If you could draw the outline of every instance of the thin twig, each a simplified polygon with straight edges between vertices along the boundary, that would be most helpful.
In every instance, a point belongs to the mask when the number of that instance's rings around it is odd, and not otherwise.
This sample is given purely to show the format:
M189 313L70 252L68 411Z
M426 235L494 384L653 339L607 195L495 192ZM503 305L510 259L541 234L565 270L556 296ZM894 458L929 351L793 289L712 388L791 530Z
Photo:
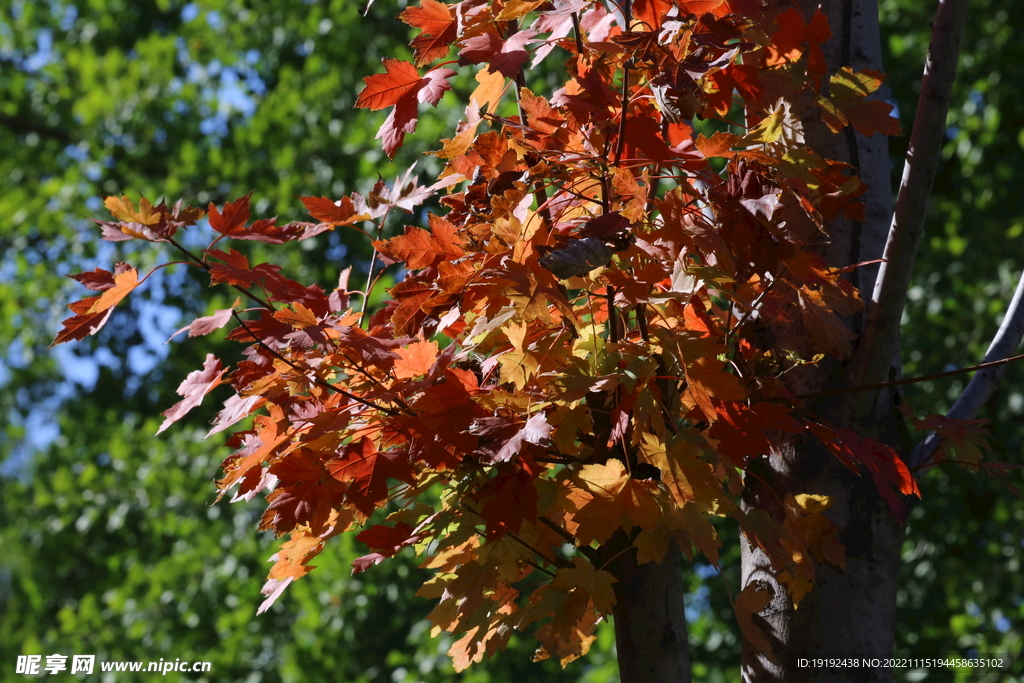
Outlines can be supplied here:
M571 15L573 25L575 41L578 55L582 55L584 51L584 48L582 40L582 34L579 19L578 12L572 12Z
M798 395L792 398L801 399L820 398L862 391L873 390L905 385L943 378L1007 364L1013 362L1024 360L1024 354L954 370L906 379L877 383L861 386L830 390Z

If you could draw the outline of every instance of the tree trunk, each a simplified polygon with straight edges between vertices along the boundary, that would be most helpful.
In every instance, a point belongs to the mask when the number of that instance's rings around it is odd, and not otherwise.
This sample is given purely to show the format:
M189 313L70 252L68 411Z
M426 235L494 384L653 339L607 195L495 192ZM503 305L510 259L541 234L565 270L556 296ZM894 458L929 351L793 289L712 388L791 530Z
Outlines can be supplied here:
M783 500L788 492L827 494L833 502L826 515L838 526L847 561L846 571L815 561L816 584L797 609L762 551L743 542L742 583L758 582L776 591L770 606L753 618L772 642L776 663L744 642L743 680L752 683L891 681L891 669L801 668L799 660L826 657L886 657L893 651L896 589L904 527L884 503L868 476L859 476L841 466L813 437L796 441L762 463L764 471L749 479L744 502L779 516L777 498L763 489L767 483ZM822 156L850 162L870 189L864 197L866 219L862 222L841 218L826 227L831 240L820 249L831 265L840 266L880 258L888 230L892 207L888 145L885 136L864 137L850 129L834 135L808 109L804 121L807 142ZM834 37L822 46L832 74L844 65L882 70L876 0L826 0L821 8L829 17ZM906 440L897 408L898 393L883 389L866 414L858 414L846 397L818 403L810 409L834 426L851 428L861 435L877 438L907 456ZM835 364L813 368L796 378L793 390L803 394L843 385L844 366ZM869 300L878 268L868 267L855 269L850 277L865 301ZM800 2L808 19L819 5L818 0ZM861 334L863 321L857 318L848 322L854 334ZM899 376L899 357L890 360L890 376Z
M622 683L690 683L690 655L684 606L684 589L680 552L674 544L670 544L669 550L661 563L650 562L638 566L632 551L621 558L616 570L614 621L619 672Z

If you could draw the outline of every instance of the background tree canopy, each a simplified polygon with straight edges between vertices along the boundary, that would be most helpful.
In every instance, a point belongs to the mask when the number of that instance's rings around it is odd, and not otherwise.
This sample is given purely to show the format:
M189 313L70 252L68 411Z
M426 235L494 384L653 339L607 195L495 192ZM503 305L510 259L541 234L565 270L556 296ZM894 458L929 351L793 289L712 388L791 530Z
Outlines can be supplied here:
M528 641L456 678L444 655L449 643L429 639L428 602L413 597L413 561L394 561L352 579L347 565L363 551L349 537L321 556L318 569L264 615L254 616L274 539L251 534L259 513L243 504L210 506L219 461L226 453L215 438L200 441L214 406L157 439L158 414L174 402L174 388L219 342L165 343L186 313L199 315L200 286L182 269L163 271L128 312L118 311L96 341L46 351L76 285L62 276L113 260L113 245L97 242L90 218L102 218L105 195L183 196L200 205L255 191L257 215L302 218L296 194L338 196L382 176L389 180L436 143L457 111L429 111L394 163L388 162L372 138L383 116L352 109L363 76L375 72L383 55L407 58L408 28L392 18L407 3L378 0L365 18L352 0L152 2L7 2L0 20L0 273L0 525L0 680L13 680L17 654L97 654L100 660L212 660L211 680L480 681L617 680L610 629L605 628L591 655L562 673L552 662L530 664ZM904 325L907 377L978 363L1023 266L1024 212L1015 198L1024 167L1024 45L1024 16L1010 0L978 0L970 16L944 155ZM925 655L964 651L1021 654L1024 647L1024 505L1000 484L957 468L941 467L923 477L923 500L913 513L905 549L897 640L900 651ZM697 680L737 680L739 644L725 583L738 586L736 557L723 557L724 578L704 564L693 567L688 615ZM933 3L880 0L889 87L905 127L912 121ZM359 283L369 254L342 233L329 233L273 255L287 274L300 280L330 284L350 264ZM1024 370L1015 365L988 408L996 460L1021 463ZM906 396L919 413L946 411L965 379L911 385ZM892 140L896 177L907 139ZM143 267L160 256L149 249L131 256ZM952 674L930 669L920 681L953 680ZM738 554L734 530L724 526L725 546Z

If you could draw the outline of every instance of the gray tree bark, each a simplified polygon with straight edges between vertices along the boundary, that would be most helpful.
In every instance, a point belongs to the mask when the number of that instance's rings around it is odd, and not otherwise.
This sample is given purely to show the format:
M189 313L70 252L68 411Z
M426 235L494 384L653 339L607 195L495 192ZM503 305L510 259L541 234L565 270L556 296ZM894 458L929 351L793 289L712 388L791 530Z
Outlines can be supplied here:
M774 662L745 643L742 663L743 679L752 683L788 683L798 681L891 681L891 672L880 671L800 668L797 660L826 656L892 654L896 590L903 526L890 513L869 479L842 470L832 455L810 438L794 442L769 459L760 478L780 494L808 492L828 495L833 502L827 514L839 529L847 560L846 571L816 562L816 586L797 609L762 551L743 542L742 585L757 581L776 592L770 606L754 619L767 634L779 662ZM879 135L868 138L849 130L834 135L810 112L804 123L808 143L823 156L845 161L855 167L868 188L863 223L843 218L827 226L831 240L821 248L829 263L840 266L880 258L888 231L892 205L887 138ZM875 0L829 0L821 7L830 20L834 37L823 46L830 73L844 65L882 70L877 7ZM897 427L891 393L883 392L871 417L848 415L843 400L833 400L812 409L839 426L850 426L863 435L881 438L892 445ZM808 394L841 383L844 369L836 363L800 375L797 391ZM762 484L751 478L745 501L779 515L784 512L771 509L774 496L767 495ZM852 278L866 300L870 297L878 268L859 268ZM807 17L816 10L818 2L801 2ZM894 376L899 374L898 357L889 358ZM853 319L850 326L859 334L862 322Z
M844 469L813 437L792 442L764 462L759 477L750 479L744 502L782 516L774 501L800 492L825 494L834 501L826 516L839 528L847 562L845 571L815 561L816 585L796 609L764 553L749 544L743 545L742 582L769 586L776 592L770 605L754 618L771 641L777 661L772 661L745 642L742 664L743 680L752 683L788 683L891 682L892 670L800 667L799 660L834 657L885 657L893 653L895 605L904 523L888 509L871 480ZM888 238L889 282L886 289L893 305L881 310L874 298L878 268L859 268L852 278L865 300L873 302L869 322L898 320L934 171L925 169L922 180L913 182L919 201L908 203L908 211L919 212L916 234L899 236L903 243L893 250L890 226L892 207L887 140L881 135L867 138L849 129L835 136L811 116L804 120L808 143L823 156L850 162L867 186L865 221L838 220L826 227L831 238L821 251L832 265L843 266L881 257ZM892 324L881 333L864 335L864 320L853 319L849 326L861 339L851 364L817 367L797 377L795 391L806 394L830 388L855 386L898 378L900 371L898 337ZM910 444L898 410L899 393L888 389L842 395L820 401L810 409L834 426L851 428L862 436L880 439L908 460ZM882 70L876 0L825 0L822 9L829 16L834 38L823 46L830 73L845 65ZM941 11L935 36L948 38L963 24L963 12L943 26ZM952 54L953 71L942 70L948 86L955 70L959 33ZM800 2L808 18L818 6L817 0ZM770 486L778 495L769 495L764 486ZM942 0L947 7L960 1Z
M632 551L623 556L616 569L614 621L619 672L622 683L689 683L691 679L690 670L690 655L684 606L685 589L681 563L681 554L676 544L671 544L662 562L637 565Z

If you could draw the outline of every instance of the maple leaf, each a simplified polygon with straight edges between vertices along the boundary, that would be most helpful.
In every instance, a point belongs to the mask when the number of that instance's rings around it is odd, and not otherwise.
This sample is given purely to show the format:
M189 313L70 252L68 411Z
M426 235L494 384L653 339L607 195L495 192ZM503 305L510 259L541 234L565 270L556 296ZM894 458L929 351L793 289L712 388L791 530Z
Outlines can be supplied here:
M102 292L110 289L115 286L115 276L130 269L127 263L119 262L115 267L114 273L103 269L97 268L92 271L66 276L75 280L89 289L93 291L97 291Z
M876 133L887 135L899 135L903 132L900 123L891 113L895 110L892 104L867 98L881 86L883 77L881 73L870 70L854 71L849 67L844 67L830 78L829 94L820 97L818 103L824 115L823 119L834 132L839 132L845 125L852 125L856 131L866 136L872 136Z
M358 222L370 220L370 215L357 212L352 199L346 196L336 202L324 197L299 197L312 217L321 222L335 226L343 226L352 225Z
M209 316L204 316L196 319L188 325L178 330L169 338L167 343L171 341L176 336L187 330L189 333L188 337L202 336L210 333L225 326L232 317L234 307L226 309L221 309ZM241 302L236 299L235 307Z
M218 413L213 422L213 426L204 438L224 430L230 427L256 410L261 402L265 400L261 395L254 395L244 398L236 394L225 401L223 409Z
M404 234L382 242L375 242L374 246L383 253L405 263L408 268L414 270L436 266L442 262L458 259L464 255L464 251L459 245L460 239L456 236L453 224L433 216L431 222L432 232L413 226L407 226Z
M185 398L181 401L162 413L166 418L156 433L159 434L194 408L199 405L207 394L222 383L222 377L226 370L218 359L211 353L207 355L202 369L191 372L177 389L177 393Z
M594 237L585 237L581 239L570 240L566 247L552 250L538 260L541 265L561 279L586 275L596 268L603 267L610 262L614 252L600 240Z
M570 491L569 498L577 507L577 512L573 515L574 533L581 543L597 542L602 544L611 537L615 530L626 524L648 528L653 526L661 512L653 496L655 484L631 478L622 462L611 458L606 464L589 464L584 466L577 476L581 486Z
M73 303L68 306L76 315L65 320L62 329L51 344L50 348L59 344L74 340L81 340L86 336L96 334L108 320L113 308L140 284L137 269L125 266L114 276L112 284L106 275L97 275L95 271L83 279L90 283L90 289L103 292L100 296L87 298Z
M387 57L383 61L386 73L365 77L366 86L357 98L356 107L376 110L390 106L394 107L377 134L375 139L382 139L385 153L392 159L404 140L404 135L415 131L418 113L418 103L437 104L444 92L451 88L448 78L456 73L451 69L435 69L421 77L414 64Z
M412 27L421 29L421 33L414 38L411 45L415 51L415 66L422 66L448 54L450 44L454 41L457 35L457 22L448 5L436 0L422 0L420 6L408 8L398 15L399 19Z
M845 464L852 469L856 469L858 464L866 466L880 494L886 501L895 517L902 519L904 512L904 508L899 498L895 494L894 488L904 495L921 496L916 480L900 456L890 447L873 438L862 438L850 429L846 428L835 430L814 422L808 421L805 426L834 454Z
M133 203L127 196L117 197L111 196L104 199L104 204L114 217L121 221L138 223L144 226L153 226L161 220L161 213L155 209L145 197L141 197L138 209L135 208Z
M398 358L394 360L393 371L396 379L407 379L427 374L439 355L437 342L420 340L396 351Z
M496 443L492 443L481 446L482 455L479 460L485 464L495 464L509 461L523 450L527 444L542 445L548 440L553 427L548 423L545 413L539 411L529 418L521 428L517 428L516 423L509 424L505 418L501 417L477 419L469 432L476 435L486 436L490 435L484 426L490 420L498 423L498 434L502 437Z
M203 253L208 257L216 259L222 262L212 264L209 270L212 284L224 283L244 287L250 287L256 282L261 280L278 278L280 267L270 264L259 264L251 269L248 260L244 255L233 249L228 252L212 249L208 249Z
M505 41L492 27L487 30L462 40L459 61L460 65L489 63L488 71L501 73L505 78L514 78L521 72L522 66L530 57L524 46L537 35L535 30L529 29L518 31Z
M480 516L485 520L485 532L488 539L496 539L507 533L519 533L524 522L535 520L538 510L539 494L535 485L534 477L526 470L517 468L513 470L507 470L492 479L478 491L475 498L486 501L480 510Z
M415 93L421 85L421 77L419 72L413 64L389 57L384 57L383 62L386 72L363 78L366 86L357 98L356 107L377 110L396 105L406 94Z
M833 37L827 19L819 6L808 24L799 9L790 9L776 19L779 29L771 38L770 49L774 56L770 64L780 64L799 59L805 52L806 44L808 55L808 71L818 80L827 73L827 66L820 45Z
M750 458L768 454L776 450L768 433L775 431L803 432L803 424L790 416L791 409L783 405L764 402L760 402L748 407L741 403L723 402L716 404L717 413L723 419L716 421L708 434L720 442L717 448L718 452L724 455L737 467L744 467Z
M388 498L387 480L391 478L411 484L415 482L415 473L409 461L409 455L407 451L400 450L378 451L372 440L364 437L347 449L345 455L329 462L327 468L330 475L340 482L351 482L346 499L367 516Z
M352 574L356 574L364 571L388 558L393 556L404 547L413 545L423 538L423 534L415 533L412 526L404 522L400 522L394 527L382 525L375 525L357 535L356 540L361 542L378 552L356 558L352 563Z

